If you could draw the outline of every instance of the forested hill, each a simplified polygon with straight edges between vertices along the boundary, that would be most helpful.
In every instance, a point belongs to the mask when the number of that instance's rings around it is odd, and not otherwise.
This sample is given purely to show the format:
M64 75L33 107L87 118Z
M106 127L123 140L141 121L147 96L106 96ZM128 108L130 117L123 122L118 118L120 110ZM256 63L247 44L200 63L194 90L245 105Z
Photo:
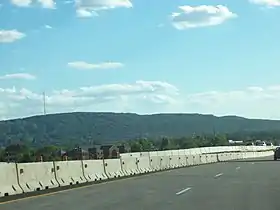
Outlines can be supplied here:
M55 114L43 116L38 116L22 119L3 121L0 122L0 141L1 145L5 145L20 141L41 144L52 144L56 143L63 144L68 142L83 143L89 142L93 140L104 143L109 141L133 139L142 137L155 138L163 136L170 137L176 137L189 136L193 134L209 134L214 132L223 133L229 133L250 131L269 131L280 130L280 121L248 119L234 116L216 117L212 115L190 114L167 114L141 115L125 113L66 113L64 114Z

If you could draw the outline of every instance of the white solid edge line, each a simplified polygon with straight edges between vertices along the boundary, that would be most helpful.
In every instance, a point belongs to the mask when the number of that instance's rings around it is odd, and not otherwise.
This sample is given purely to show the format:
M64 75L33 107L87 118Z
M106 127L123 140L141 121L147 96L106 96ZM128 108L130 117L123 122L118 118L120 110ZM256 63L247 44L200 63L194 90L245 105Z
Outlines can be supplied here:
M176 193L176 195L180 195L192 189L190 188L186 188Z
M219 177L223 175L223 173L222 173L215 175L215 177Z

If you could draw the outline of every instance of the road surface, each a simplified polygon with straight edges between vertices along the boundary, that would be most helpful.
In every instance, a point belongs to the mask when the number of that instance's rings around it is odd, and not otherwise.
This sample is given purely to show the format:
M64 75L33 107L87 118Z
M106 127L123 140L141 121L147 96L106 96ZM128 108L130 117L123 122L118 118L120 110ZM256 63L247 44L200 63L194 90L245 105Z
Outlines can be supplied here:
M261 160L241 161L235 161L224 163L212 164L186 168L115 181L56 193L13 201L0 204L0 210L62 210L60 209L75 210L111 209L116 210L180 210L184 209L193 210L200 210L204 209L211 210L280 210L280 161L272 161L272 156Z

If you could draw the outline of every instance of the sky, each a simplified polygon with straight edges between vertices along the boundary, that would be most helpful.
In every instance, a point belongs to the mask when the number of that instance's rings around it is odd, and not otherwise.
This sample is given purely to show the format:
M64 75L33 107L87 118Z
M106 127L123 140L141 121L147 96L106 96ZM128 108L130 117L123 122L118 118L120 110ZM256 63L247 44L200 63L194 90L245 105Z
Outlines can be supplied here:
M43 93L45 93L46 113L75 112L81 111L98 112L131 112L141 114L166 113L196 113L221 115L236 115L251 118L280 119L280 50L278 41L280 36L280 0L124 0L0 0L0 120L11 119L43 114Z

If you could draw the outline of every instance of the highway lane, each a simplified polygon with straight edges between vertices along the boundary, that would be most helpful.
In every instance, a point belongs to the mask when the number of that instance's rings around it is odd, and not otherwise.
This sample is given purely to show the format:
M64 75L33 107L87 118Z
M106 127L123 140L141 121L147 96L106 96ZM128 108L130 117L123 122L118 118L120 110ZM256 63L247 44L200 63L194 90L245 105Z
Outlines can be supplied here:
M31 198L0 204L0 210L57 210L64 208L68 210L90 210L94 209L135 210L177 210L186 209L195 210L200 209L215 210L219 209L236 210L280 210L280 161L271 161L272 157L261 160L253 161L236 161L192 167L169 171L105 183L72 190L49 195Z

